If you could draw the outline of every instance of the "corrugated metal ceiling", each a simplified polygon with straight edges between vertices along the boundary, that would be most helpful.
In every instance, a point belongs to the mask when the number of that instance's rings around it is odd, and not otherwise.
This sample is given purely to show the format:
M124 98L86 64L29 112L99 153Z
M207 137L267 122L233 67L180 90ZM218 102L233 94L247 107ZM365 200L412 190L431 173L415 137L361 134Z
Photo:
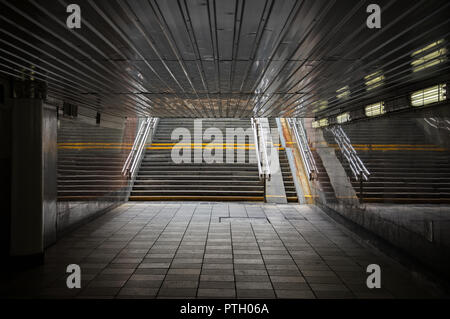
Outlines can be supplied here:
M373 1L283 0L153 0L129 1L117 0L75 1L81 7L82 29L69 30L66 25L66 6L71 3L63 0L45 1L0 1L0 73L21 78L32 71L35 79L48 81L49 97L91 107L101 111L122 116L147 115L166 117L198 117L311 116L321 102L326 100L328 109L343 108L375 94L381 95L399 85L403 86L448 72L449 63L417 73L411 71L411 52L436 40L448 38L450 1L376 1L382 7L382 28L377 30L366 28L366 6ZM368 92L365 87L363 77L380 69L385 77L384 85ZM336 99L336 90L349 85L351 99L343 100Z

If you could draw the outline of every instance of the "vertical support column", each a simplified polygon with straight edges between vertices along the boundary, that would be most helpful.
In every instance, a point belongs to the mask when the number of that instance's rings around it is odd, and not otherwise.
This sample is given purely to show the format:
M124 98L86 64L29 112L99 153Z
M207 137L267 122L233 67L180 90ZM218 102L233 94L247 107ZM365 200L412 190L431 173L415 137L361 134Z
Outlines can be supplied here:
M10 254L13 260L17 265L24 266L43 263L44 253L44 216L43 212L44 190L43 178L44 174L43 141L43 100L45 96L45 85L41 82L25 80L27 81L14 81L12 88L12 169L11 196L12 200L11 207L11 235Z
M0 210L0 268L7 265L7 261L9 257L10 247L10 235L11 213L11 139L11 116L12 109L7 92L10 92L9 81L5 78L0 77L0 168L1 166L0 175L0 200L2 207Z

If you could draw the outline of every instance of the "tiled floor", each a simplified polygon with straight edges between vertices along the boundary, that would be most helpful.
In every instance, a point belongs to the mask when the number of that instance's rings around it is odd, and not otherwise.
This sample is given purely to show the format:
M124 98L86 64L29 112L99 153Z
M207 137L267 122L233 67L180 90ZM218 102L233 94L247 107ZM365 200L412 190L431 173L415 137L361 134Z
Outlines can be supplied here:
M274 298L398 298L431 297L430 293L423 289L412 281L408 272L388 258L358 243L315 206L225 203L138 202L125 204L78 229L47 250L45 266L13 276L6 275L11 281L2 287L1 293L9 297L78 298ZM368 289L366 285L366 266L373 263L381 265L382 289ZM68 289L66 285L66 268L67 264L79 264L81 268L82 289Z

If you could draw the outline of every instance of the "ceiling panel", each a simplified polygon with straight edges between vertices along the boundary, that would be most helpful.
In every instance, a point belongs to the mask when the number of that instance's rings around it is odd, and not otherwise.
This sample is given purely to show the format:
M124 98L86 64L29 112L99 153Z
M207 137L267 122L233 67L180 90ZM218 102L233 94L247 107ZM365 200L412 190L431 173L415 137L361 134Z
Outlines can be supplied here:
M80 0L82 29L69 30L65 24L67 0L42 1L0 0L0 74L20 78L30 77L47 82L50 99L75 103L118 116L202 117L301 116L318 116L352 107L374 97L391 94L398 87L405 87L435 78L448 78L448 62L417 73L411 71L411 53L437 40L444 39L440 46L448 48L450 3L446 0L392 1L386 0L376 2L382 7L382 29L372 30L366 27L366 7L372 1L284 0L149 0L136 1L114 0ZM384 84L368 92L363 77L380 70L385 77ZM347 85L351 93L347 100L338 99L335 91Z

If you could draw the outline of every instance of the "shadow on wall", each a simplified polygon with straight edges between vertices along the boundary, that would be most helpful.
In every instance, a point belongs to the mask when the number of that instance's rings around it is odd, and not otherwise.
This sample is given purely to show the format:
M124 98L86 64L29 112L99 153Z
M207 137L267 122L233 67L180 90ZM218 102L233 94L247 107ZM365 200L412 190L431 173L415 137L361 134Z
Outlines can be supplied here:
M111 125L107 127L96 124L90 124L83 121L63 117L59 119L58 134L58 184L57 207L57 231L58 237L77 226L115 207L126 199L130 190L127 178L122 175L121 171L134 141L136 133L137 119L128 119L121 125Z

